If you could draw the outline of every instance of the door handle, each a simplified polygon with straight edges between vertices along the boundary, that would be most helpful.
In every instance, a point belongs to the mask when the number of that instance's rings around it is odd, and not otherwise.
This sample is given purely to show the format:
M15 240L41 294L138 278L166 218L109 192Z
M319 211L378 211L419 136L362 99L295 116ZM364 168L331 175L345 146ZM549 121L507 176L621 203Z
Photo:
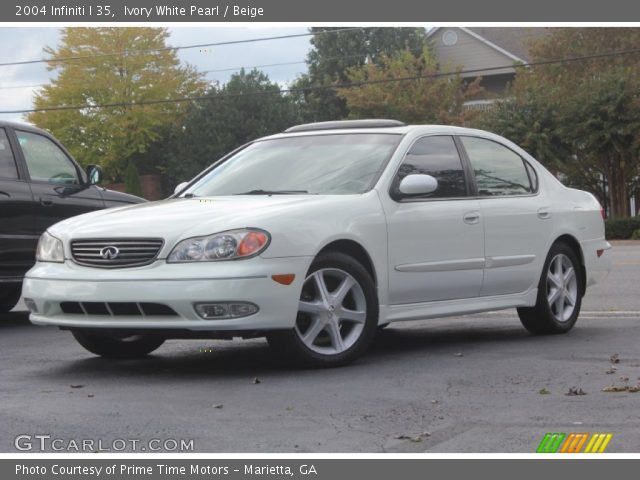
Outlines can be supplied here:
M540 219L547 219L551 217L551 213L548 208L544 207L543 207L538 210L537 215Z
M480 218L480 213L477 211L472 211L465 213L463 217L464 222L468 224L476 224L479 222Z
M53 204L53 200L41 197L40 200L40 204L43 206L52 206Z

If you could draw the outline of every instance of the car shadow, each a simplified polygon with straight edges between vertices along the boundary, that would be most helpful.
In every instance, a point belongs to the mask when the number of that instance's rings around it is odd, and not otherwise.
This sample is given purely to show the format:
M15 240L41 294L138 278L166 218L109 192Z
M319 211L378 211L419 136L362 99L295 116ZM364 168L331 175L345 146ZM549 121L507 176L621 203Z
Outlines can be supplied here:
M29 321L29 311L14 311L0 315L0 330L31 325Z
M498 352L503 346L510 350L531 342L548 341L550 337L537 337L529 334L518 324L511 324L502 319L490 326L422 326L416 327L394 326L380 331L370 351L364 356L351 365L336 369L301 369L289 364L272 351L264 339L245 341L209 341L203 340L171 341L146 358L134 360L114 360L90 356L78 346L78 360L48 365L47 374L56 372L62 375L98 374L103 378L127 376L146 377L150 375L171 380L219 377L256 377L294 371L323 376L359 371L367 371L388 361L399 362L422 361L426 355L436 358L488 346Z

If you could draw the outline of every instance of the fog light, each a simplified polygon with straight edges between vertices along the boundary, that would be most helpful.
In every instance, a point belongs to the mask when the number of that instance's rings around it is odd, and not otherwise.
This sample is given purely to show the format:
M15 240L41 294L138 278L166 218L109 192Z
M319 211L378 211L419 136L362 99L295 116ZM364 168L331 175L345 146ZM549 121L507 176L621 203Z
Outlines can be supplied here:
M205 319L225 319L245 317L257 313L259 310L258 306L249 302L218 302L214 303L201 303L195 304L195 310L199 316Z
M24 298L24 301L25 305L31 313L38 313L37 305L36 304L34 300L30 298Z

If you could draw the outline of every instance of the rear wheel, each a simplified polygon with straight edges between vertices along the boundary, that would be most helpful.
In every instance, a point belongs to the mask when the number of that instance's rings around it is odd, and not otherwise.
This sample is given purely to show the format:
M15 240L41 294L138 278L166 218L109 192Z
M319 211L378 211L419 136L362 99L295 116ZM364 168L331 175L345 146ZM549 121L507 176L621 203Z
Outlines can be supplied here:
M303 285L295 327L287 331L275 331L268 334L267 338L271 346L280 354L299 365L307 367L333 367L348 364L364 353L371 343L377 330L378 314L378 304L375 286L367 270L358 262L350 256L340 253L328 253L320 256L313 262Z
M527 330L535 334L555 334L569 332L577 320L581 306L583 286L582 270L575 251L564 243L556 243L552 247L546 260L538 287L538 294L536 306L528 308L519 308L518 313L522 323Z
M21 296L22 283L7 283L0 287L0 313L6 313L12 310L17 304Z
M165 339L161 337L140 335L122 336L115 336L105 332L96 332L84 330L72 330L73 336L84 348L90 352L103 357L108 358L130 359L143 357L155 350L163 344Z

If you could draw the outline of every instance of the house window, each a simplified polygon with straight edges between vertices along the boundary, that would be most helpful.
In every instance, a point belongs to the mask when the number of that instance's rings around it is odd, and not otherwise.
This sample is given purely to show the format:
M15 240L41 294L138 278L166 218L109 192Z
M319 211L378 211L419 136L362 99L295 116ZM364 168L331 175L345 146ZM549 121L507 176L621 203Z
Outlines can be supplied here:
M456 32L452 30L447 30L443 33L442 37L442 41L444 45L448 46L452 46L456 45L458 40L458 36Z

